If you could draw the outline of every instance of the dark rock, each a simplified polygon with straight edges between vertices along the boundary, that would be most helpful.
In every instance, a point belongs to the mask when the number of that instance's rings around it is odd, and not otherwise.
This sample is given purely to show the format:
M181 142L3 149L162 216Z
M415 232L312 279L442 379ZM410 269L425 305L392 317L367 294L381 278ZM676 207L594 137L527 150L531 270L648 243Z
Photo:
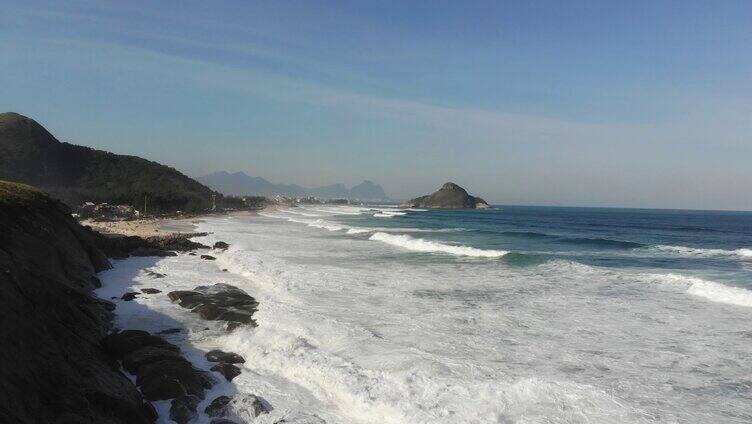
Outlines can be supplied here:
M187 361L183 359L179 360L166 359L149 363L139 366L136 373L137 383L146 398L150 400L158 400L171 399L186 394L194 395L202 399L204 398L204 390L211 388L214 382L213 378L205 372L194 367Z
M216 258L214 256L208 255L201 255L200 258L206 260L215 260Z
M228 269L222 269L222 272L228 272Z
M143 293L148 294L154 294L161 293L161 290L160 290L153 288L146 288L139 290Z
M223 362L233 364L240 363L244 363L245 361L243 357L235 353L230 352L226 352L219 350L213 350L206 353L205 358L210 362Z
M146 273L149 276L156 279L163 278L167 275L150 270L147 270Z
M209 320L222 320L232 324L232 328L242 324L257 325L252 316L256 312L258 304L255 299L236 287L222 283L211 286L201 286L189 291L175 291L167 294L173 302L177 301L181 306L190 309L204 319Z
M143 381L139 385L142 393L146 399L152 401L173 399L182 396L187 395L187 391L180 381L174 378L159 376Z
M171 350L175 352L179 352L179 348L157 336L150 335L148 332L139 330L124 330L124 331L112 333L106 336L102 339L101 343L107 353L118 359L122 359L125 355L147 346L159 347L167 350Z
M170 328L168 329L162 330L156 333L157 334L162 334L166 335L169 334L173 334L181 332L183 330L180 328Z
M138 390L103 351L100 342L111 328L112 304L96 298L92 290L101 285L95 274L111 267L107 258L94 244L89 233L72 218L66 206L30 186L0 181L0 423L61 423L149 424L155 421ZM0 114L0 163L23 166L7 156L8 141L19 135L49 134L35 122L14 114ZM37 152L37 141L28 139L28 146ZM28 171L31 177L37 171ZM3 178L13 178L6 173Z
M194 252L189 252L188 255L192 256L196 256L196 253Z
M91 228L85 227L91 237L98 248L105 252L109 257L118 258L126 258L131 255L136 256L176 256L175 251L182 252L190 251L200 248L208 248L208 246L190 240L191 237L206 235L206 233L174 234L165 235L143 238L136 236L114 236L110 235L106 236L92 230ZM147 274L155 278L160 278L165 275L151 271L147 271Z
M164 250L158 248L144 247L139 247L129 253L131 256L142 257L147 257L151 256L162 257L177 256L177 253L172 251Z
M177 352L173 350L169 350L162 347L154 346L147 346L124 355L122 363L124 367L129 373L134 374L137 372L138 368L144 365L162 360L187 361Z
M198 397L191 395L177 397L171 401L170 414L170 419L179 424L186 424L197 417L197 407L200 401Z
M217 241L213 246L214 249L225 250L229 248L229 244L225 242L221 241Z
M268 413L270 411L260 397L252 394L247 394L245 395L239 395L233 399L232 405L235 409L252 412L255 417L258 417L259 415Z
M235 365L227 363L219 363L210 368L211 371L216 371L223 375L228 381L232 381L235 377L241 374L241 369Z
M121 299L125 301L131 301L135 299L138 295L140 293L134 292L127 292L122 295Z
M228 404L231 400L231 398L223 395L216 398L206 407L204 411L208 416L213 417L222 417L226 415L226 409Z
M449 182L443 185L439 190L429 195L423 196L409 200L402 204L402 207L433 208L478 208L485 209L491 207L483 199L469 195L465 189L453 183Z
M210 421L210 424L237 424L237 422L224 418L215 418Z

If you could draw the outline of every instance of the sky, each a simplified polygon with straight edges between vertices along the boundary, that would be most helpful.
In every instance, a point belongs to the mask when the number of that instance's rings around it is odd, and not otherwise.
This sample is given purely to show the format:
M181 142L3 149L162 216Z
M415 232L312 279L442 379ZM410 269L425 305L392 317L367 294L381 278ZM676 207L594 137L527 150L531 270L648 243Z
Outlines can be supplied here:
M338 183L353 185L367 178L381 184L392 198L403 199L431 192L449 180L496 204L639 207L752 210L752 2L746 1L352 1L0 1L0 111L15 111L36 119L62 141L143 157L173 166L192 177L223 170L308 186Z

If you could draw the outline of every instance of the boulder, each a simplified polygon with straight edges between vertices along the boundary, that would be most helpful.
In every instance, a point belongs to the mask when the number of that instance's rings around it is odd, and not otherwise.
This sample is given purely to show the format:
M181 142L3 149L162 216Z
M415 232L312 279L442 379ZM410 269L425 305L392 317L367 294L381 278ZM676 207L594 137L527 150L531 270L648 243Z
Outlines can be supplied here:
M206 254L202 255L201 254L200 258L206 260L213 260L217 259L215 257L210 255L204 255Z
M211 371L217 372L221 374L226 378L228 382L232 381L234 378L241 374L241 369L235 365L227 363L219 363L210 368Z
M204 411L208 416L213 417L223 417L226 413L227 406L231 400L231 398L223 395L216 398L206 407Z
M252 394L239 394L232 398L225 396L220 396L216 398L205 408L204 412L211 417L232 417L247 420L251 420L263 414L270 412L270 410L260 397Z
M122 295L121 299L125 301L131 301L135 299L138 295L140 293L134 292L127 292Z
M179 424L186 424L197 417L197 407L200 402L200 399L192 395L188 395L184 396L181 396L172 400L169 415L170 419Z
M213 378L205 372L194 367L187 361L181 358L181 360L165 359L145 364L137 368L136 376L136 384L140 387L145 397L150 400L157 400L172 399L182 395L189 394L204 399L204 390L212 387L214 382Z
M161 293L161 290L160 290L153 288L146 288L139 290L143 293L148 294L156 294Z
M180 306L190 309L204 319L209 320L219 320L228 322L228 330L243 324L257 325L252 316L256 312L258 304L253 297L236 287L222 283L211 286L198 286L194 290L180 291L175 291L168 293L168 297L174 302L178 302Z
M243 357L235 353L229 352L225 352L221 350L213 350L206 353L205 358L210 362L221 362L233 364L244 363L245 361Z
M154 271L150 270L146 270L145 274L146 273L149 276L156 279L165 277L165 274L158 273Z
M214 249L223 250L225 250L229 248L229 244L225 242L221 241L217 241L213 246Z
M125 355L122 360L123 368L132 374L136 374L138 368L144 365L162 360L187 361L176 351L157 346L146 346Z
M156 333L157 334L173 334L181 332L183 330L180 328L171 328L163 330L162 330Z
M179 353L179 348L171 343L167 342L159 337L150 335L148 332L139 330L123 330L125 331L111 333L103 338L101 343L105 351L116 359L123 359L124 356L132 352L147 346L152 346L174 351Z

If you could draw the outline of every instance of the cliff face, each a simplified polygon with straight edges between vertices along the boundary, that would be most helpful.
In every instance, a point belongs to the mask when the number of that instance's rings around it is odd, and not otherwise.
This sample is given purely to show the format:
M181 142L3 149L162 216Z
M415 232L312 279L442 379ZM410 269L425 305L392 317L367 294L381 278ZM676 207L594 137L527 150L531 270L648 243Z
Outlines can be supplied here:
M153 411L133 385L105 355L99 341L106 334L114 305L93 297L91 290L101 284L94 273L111 267L106 258L91 242L89 234L72 219L66 206L28 186L0 181L0 341L0 423L150 423L154 421Z
M142 205L146 195L148 212L193 211L205 211L211 207L213 191L174 169L142 158L117 154L60 142L42 126L34 120L16 113L0 113L0 179L22 182L37 187L75 208L85 202Z
M454 183L448 182L443 185L439 190L429 195L419 197L409 200L401 205L404 207L430 208L482 208L480 209L490 208L490 205L481 198L469 195L466 190Z

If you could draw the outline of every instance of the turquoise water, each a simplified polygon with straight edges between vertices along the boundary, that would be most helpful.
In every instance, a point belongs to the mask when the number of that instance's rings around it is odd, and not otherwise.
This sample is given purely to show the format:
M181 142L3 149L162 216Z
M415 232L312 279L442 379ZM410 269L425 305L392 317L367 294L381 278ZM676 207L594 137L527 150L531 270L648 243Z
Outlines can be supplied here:
M369 214L337 216L337 221L358 227L387 229L391 232L407 229L405 233L422 239L483 249L509 251L500 260L512 265L527 266L557 259L569 260L588 265L610 268L640 268L678 272L721 280L738 287L752 287L752 212L699 211L587 208L498 206L493 210L449 210L405 211L405 215L379 218ZM409 229L432 230L424 232L413 232Z

